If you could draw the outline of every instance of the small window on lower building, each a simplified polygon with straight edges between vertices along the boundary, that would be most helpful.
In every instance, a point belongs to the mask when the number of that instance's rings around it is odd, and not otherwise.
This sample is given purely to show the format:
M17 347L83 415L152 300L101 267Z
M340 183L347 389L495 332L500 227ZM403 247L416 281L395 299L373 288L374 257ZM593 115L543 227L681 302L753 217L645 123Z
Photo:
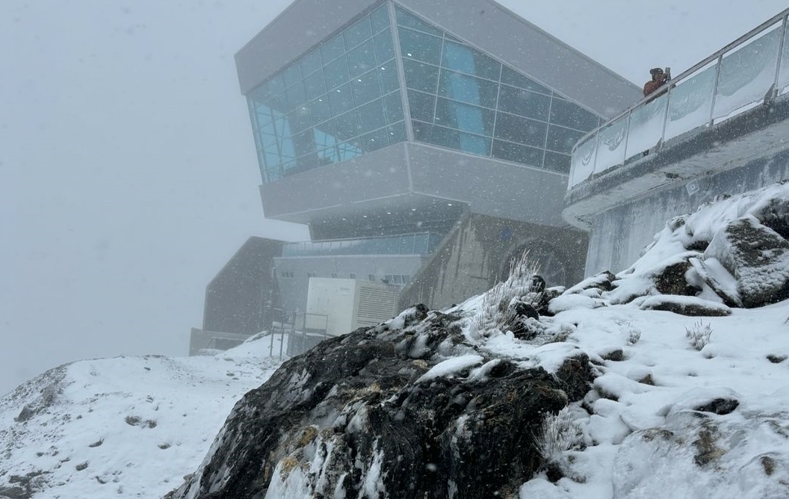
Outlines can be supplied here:
M355 273L350 273L349 276L350 279L355 279L357 278L357 274Z
M336 273L331 273L331 277L333 278L337 278L338 276L338 274Z
M373 283L376 279L375 280L375 275L373 274L369 274L368 277L369 281L373 281Z

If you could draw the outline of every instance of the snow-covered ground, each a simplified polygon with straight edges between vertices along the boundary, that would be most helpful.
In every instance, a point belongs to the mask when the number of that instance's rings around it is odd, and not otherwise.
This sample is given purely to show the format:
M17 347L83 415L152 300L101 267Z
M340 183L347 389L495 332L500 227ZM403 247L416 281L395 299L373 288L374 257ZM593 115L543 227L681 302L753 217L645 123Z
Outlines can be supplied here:
M584 434L577 442L586 446L585 450L570 449L561 456L572 476L553 485L540 478L524 486L521 497L561 498L661 497L680 498L742 498L789 497L789 361L774 362L789 357L789 303L785 302L758 309L735 309L729 317L692 318L661 311L644 311L632 304L593 309L575 309L557 315L551 322L573 328L567 343L552 343L539 347L527 347L505 336L490 340L488 347L552 369L558 357L565 357L569 344L582 350L602 365L594 388L606 398L586 397L592 415L577 406L571 409L569 416ZM720 455L708 466L695 464L695 456L704 452L694 444L704 424L723 438L712 444ZM718 398L734 398L740 404L731 414L720 416L708 412L703 419L692 409ZM700 327L712 330L707 345L697 351L686 332ZM620 349L624 360L602 360ZM653 429L673 432L655 437ZM766 475L771 463L775 463L772 477Z
M109 358L74 362L46 372L0 399L0 498L4 487L27 487L12 476L30 478L35 498L60 499L95 499L111 497L159 498L181 483L184 475L193 472L199 465L235 402L245 393L263 383L282 362L277 358L269 358L270 337L264 337L215 356L176 358L158 356Z
M581 352L589 356L597 372L594 387L582 402L576 402L552 419L555 439L543 448L544 456L556 466L521 486L519 497L548 499L673 498L789 498L789 300L752 309L730 308L722 302L789 271L781 247L764 253L773 258L774 272L757 283L749 280L753 274L741 273L736 280L715 257L729 254L712 244L708 253L689 249L711 241L734 219L757 225L755 215L773 216L789 206L789 184L730 199L668 224L639 262L617 276L612 290L596 287L605 277L592 278L549 303L556 315L540 319L543 333L533 341L522 341L509 332L485 326L485 314L490 305L484 294L456 307L467 319L463 334L476 351L437 360L421 381L467 372L484 379L483 352L554 372L564 360ZM182 484L182 476L196 471L234 403L247 391L264 383L281 361L268 357L270 338L264 337L213 357L185 358L152 357L103 359L77 362L49 371L0 399L0 488L30 484L36 498L159 497ZM693 263L681 277L701 289L697 296L661 296L654 284L655 269L668 268L683 260ZM649 309L662 300L685 306L705 305L710 313L723 316L693 317ZM390 328L405 319L390 320Z
M531 345L504 334L488 338L484 348L551 370L576 349L584 351L600 364L595 387L608 398L587 401L594 415L574 406L569 415L582 430L585 450L569 449L563 454L573 475L553 485L542 476L524 485L521 497L601 499L615 497L726 498L787 497L778 481L789 482L789 360L774 362L789 357L789 301L758 309L734 309L731 316L698 319L661 311L644 311L634 304L571 309L547 320L550 327L572 330L566 342ZM248 390L263 384L280 362L269 358L267 337L214 357L173 358L157 357L99 359L77 362L52 370L0 399L0 488L14 475L38 474L33 479L44 492L32 496L43 498L103 499L109 497L159 497L181 484L183 476L196 470L235 402ZM696 431L709 419L726 438L714 444L722 455L713 467L695 465L693 445L681 444L681 439L698 439ZM734 397L740 404L731 414L695 420L689 408L719 397ZM685 334L700 323L712 330L708 344L697 351ZM25 406L39 411L22 422L15 421ZM674 435L655 438L650 428L668 429ZM622 350L623 361L602 360L615 350ZM773 477L765 475L773 464ZM481 299L467 305L481 306Z

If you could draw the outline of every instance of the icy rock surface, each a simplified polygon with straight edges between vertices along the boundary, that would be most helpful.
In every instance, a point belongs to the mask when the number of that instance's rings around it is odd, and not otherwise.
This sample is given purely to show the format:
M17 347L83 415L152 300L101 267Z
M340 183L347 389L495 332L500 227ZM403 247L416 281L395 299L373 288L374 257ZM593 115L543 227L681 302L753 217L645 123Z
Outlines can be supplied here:
M494 492L512 494L537 471L543 462L533 443L545 415L557 412L569 403L568 393L581 397L589 390L592 373L585 355L574 356L554 375L539 367L526 368L479 347L462 332L463 314L410 309L383 326L355 331L345 336L323 342L305 354L287 361L262 387L250 392L236 405L200 469L167 498L328 497L446 497L469 498L485 497Z

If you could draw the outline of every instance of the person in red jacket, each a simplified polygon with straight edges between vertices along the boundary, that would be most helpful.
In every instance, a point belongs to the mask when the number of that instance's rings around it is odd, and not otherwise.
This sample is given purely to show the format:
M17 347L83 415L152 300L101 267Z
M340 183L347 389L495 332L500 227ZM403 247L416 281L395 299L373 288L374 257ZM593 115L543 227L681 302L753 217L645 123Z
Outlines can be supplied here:
M656 91L670 80L670 73L666 72L660 68L654 68L649 70L652 77L651 81L646 83L643 88L644 97Z

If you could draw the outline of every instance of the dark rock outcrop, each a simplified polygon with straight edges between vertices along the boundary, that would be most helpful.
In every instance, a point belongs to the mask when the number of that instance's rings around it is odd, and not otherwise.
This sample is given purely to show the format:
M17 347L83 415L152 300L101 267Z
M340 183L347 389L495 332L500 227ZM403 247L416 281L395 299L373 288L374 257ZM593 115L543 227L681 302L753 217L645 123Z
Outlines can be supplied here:
M719 317L731 315L731 311L728 307L722 304L693 297L676 297L669 295L661 295L648 298L639 306L643 310L654 310L667 311L686 316L715 316Z
M656 288L661 294L687 296L696 296L702 289L687 282L686 274L693 267L689 261L690 256L687 256L680 261L670 264L658 269L650 276L654 282Z
M544 417L583 397L589 389L593 373L585 354L567 359L555 377L541 368L525 369L505 359L496 358L467 342L458 323L461 317L413 309L384 325L325 341L307 353L286 362L265 385L248 393L234 408L200 469L167 498L256 498L296 487L306 497L332 497L342 492L345 497L436 498L442 497L473 498L511 495L543 465L534 441Z
M746 216L729 223L718 231L704 254L705 258L715 258L737 279L737 290L744 306L750 308L777 302L789 298L789 242L775 231L763 225L754 216Z

